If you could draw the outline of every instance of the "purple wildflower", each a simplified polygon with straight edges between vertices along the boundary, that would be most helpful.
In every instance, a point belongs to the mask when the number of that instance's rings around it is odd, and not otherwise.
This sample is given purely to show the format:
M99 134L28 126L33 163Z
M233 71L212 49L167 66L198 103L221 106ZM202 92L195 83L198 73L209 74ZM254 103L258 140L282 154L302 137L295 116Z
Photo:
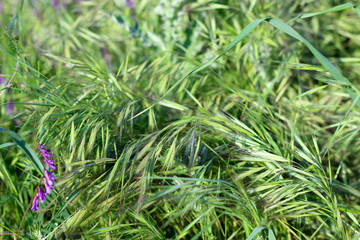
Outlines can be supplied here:
M110 67L114 66L112 65L111 56L107 50L106 47L102 47L100 48L102 56L104 57L107 63Z
M7 86L7 82L5 78L1 76L0 77L0 86L8 87ZM6 88L6 93L9 93L10 92L10 88L8 88L10 87Z
M45 170L45 175L47 183L49 183L49 185L53 185L54 184L55 176L53 173L54 172L49 172L46 168Z
M6 88L7 84L7 83L4 77L0 76L0 86L5 86ZM8 94L10 92L10 88L7 88L6 91Z
M54 155L48 152L50 152L49 149L45 149L47 150L42 152L42 156L48 158L52 158L53 156Z
M13 115L15 108L14 103L13 105L12 100L11 98L7 106L7 111L5 112L9 115Z
M49 157L43 156L44 157L44 161L51 164L54 164L54 160L52 159L47 158Z
M45 194L48 195L51 193L52 189L54 189L54 187L48 183L46 179L44 179L45 190Z
M49 153L52 151L49 149L45 149L47 148L43 145L40 145L40 143L38 149L43 153Z
M21 121L18 119L16 119L14 120L16 125L19 126L21 125Z
M36 17L39 18L41 17L41 15L39 11L36 7L32 7L33 12ZM29 67L28 70L30 71Z
M44 161L52 170L56 170L56 168L54 164L53 165L53 160L47 161L44 159Z
M33 205L31 209L33 211L38 211L39 209L39 198L41 203L44 203L46 199L46 195L49 195L54 187L55 175L51 172L44 168L44 174L42 178L43 181L44 179L45 191L44 191L42 187L38 187L38 192L34 198ZM53 156L50 149L47 149L45 145L39 144L38 145L38 149L40 150L40 154L42 155L44 163L50 167L51 169L55 170L56 168L54 165L54 160L50 158L54 157Z
M38 211L39 209L39 195L38 192L34 198L33 203L31 210L34 211Z
M135 12L135 7L134 0L125 0L125 2L128 8L130 8L131 12L135 14L136 10ZM137 23L137 20L135 16L133 15L131 15L131 19L135 22Z
M14 114L15 108L15 104L14 106L13 101L11 98L7 105L6 113L11 116L12 116L16 115ZM21 121L18 119L14 119L16 125L19 126L21 125ZM8 88L7 87L6 92L9 92L10 90L10 88Z
M50 158L54 157L53 156L53 154L52 154L50 149L46 149L45 145L38 144L38 149L40 150L40 154L43 156L44 160L44 161L52 170L56 170L56 168L54 164L54 160Z
M38 10L35 6L35 4L39 1L37 0L32 0L32 4L31 4L34 15L38 18L40 18L40 14Z
M59 4L58 0L51 0L51 5L57 10L59 8Z
M51 5L56 9L54 10L58 10L59 9L59 5L60 5L58 0L51 0ZM62 7L65 8L66 6L66 2L64 1L62 1Z
M130 9L132 12L135 12L134 0L126 0L126 4Z
M44 203L46 199L46 196L44 192L43 191L42 187L39 187L38 189L38 193L40 200L41 203Z

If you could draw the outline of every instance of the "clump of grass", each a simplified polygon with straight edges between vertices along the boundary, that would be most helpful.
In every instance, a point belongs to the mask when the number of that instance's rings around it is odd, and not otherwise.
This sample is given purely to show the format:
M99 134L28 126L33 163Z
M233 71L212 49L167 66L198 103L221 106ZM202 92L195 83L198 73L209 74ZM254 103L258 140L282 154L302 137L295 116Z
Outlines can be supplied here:
M358 27L351 24L359 19L360 10L355 5L324 1L314 3L273 1L224 1L220 4L209 1L142 1L110 1L67 1L65 6L55 7L46 1L5 1L3 5L1 49L1 75L7 83L1 89L0 193L0 233L20 238L173 239L351 239L359 237L359 180L358 175L359 117L358 60L359 50ZM43 167L33 150L36 142L45 143L55 153L58 171L55 189L47 198L46 206L37 213L28 212L18 235L19 226L34 193ZM10 103L15 107L9 115L7 109ZM285 12L283 4L288 4L290 10Z

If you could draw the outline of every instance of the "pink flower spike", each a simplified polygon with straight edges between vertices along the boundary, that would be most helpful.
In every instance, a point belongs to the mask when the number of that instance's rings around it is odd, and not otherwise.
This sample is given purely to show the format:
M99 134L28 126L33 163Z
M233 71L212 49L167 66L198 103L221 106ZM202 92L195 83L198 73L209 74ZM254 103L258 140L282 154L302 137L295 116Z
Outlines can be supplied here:
M38 193L40 200L41 203L44 203L46 199L46 197L45 193L44 193L42 188L40 186L38 189Z
M39 209L39 194L36 194L35 198L34 196L33 204L31 210L34 211L38 211Z

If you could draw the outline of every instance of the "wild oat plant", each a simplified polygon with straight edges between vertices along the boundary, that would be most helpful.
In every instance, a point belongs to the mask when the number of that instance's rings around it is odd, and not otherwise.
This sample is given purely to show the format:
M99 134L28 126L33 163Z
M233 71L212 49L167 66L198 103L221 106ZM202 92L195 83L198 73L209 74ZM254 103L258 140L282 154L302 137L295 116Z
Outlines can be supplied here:
M0 5L0 212L0 239L7 239L314 239L360 239L359 215L360 211L360 10L355 3L325 0L254 1L250 0L155 0L1 0Z

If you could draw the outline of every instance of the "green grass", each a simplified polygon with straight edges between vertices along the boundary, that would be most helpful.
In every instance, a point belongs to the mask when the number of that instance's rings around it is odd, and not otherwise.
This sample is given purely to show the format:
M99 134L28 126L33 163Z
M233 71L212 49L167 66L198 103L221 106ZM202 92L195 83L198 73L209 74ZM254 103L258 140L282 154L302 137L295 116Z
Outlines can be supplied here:
M0 73L9 84L0 86L0 239L155 239L360 239L360 181L359 176L360 126L360 67L360 10L355 4L338 1L292 1L183 0L135 1L135 14L126 6L125 1L66 1L66 8L55 9L48 1L4 1L0 21ZM46 145L54 152L57 169L55 189L36 213L27 210L40 179L42 166L36 146L38 142ZM15 110L11 113L6 109L14 103Z

